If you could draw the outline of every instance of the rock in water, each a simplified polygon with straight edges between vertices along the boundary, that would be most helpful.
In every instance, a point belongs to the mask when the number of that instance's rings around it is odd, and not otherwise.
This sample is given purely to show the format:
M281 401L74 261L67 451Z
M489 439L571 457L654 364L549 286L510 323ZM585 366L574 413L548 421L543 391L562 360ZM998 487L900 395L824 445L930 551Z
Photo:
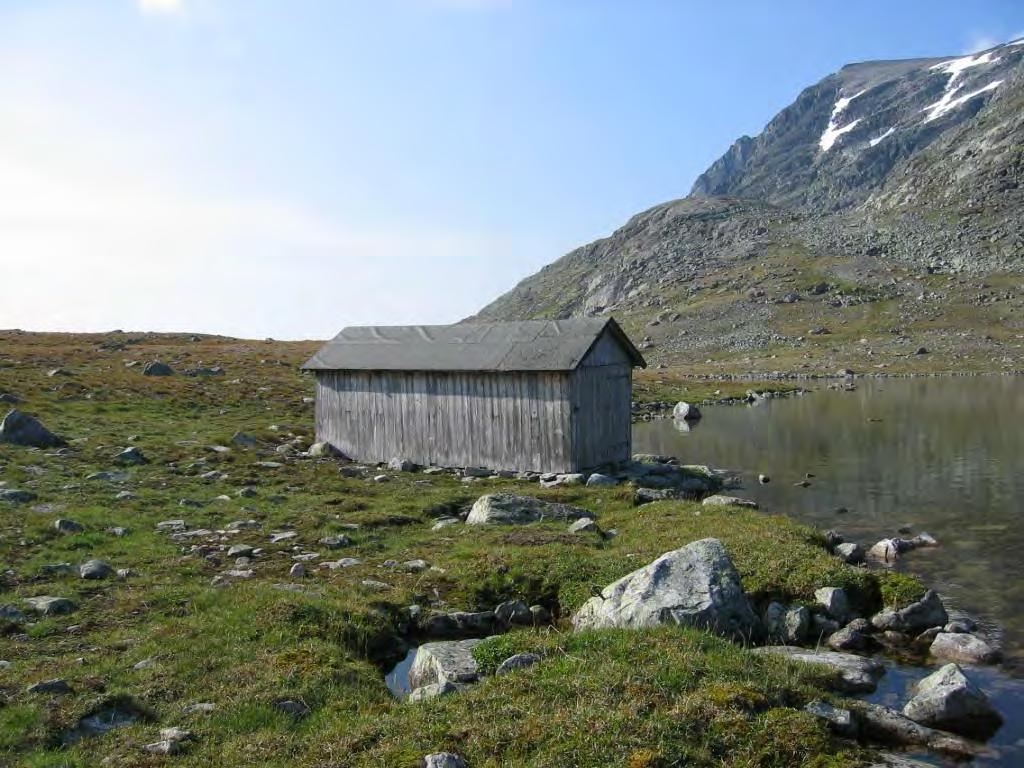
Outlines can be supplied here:
M998 662L1001 654L982 639L970 634L941 632L937 634L929 649L932 656L941 661L949 661L967 664L992 664Z
M944 626L948 621L948 615L938 594L932 590L928 590L922 599L899 610L885 609L871 618L872 625L877 629L883 631L895 631L910 634L916 634L935 626Z
M676 419L689 421L698 420L702 417L700 410L694 405L681 401L673 407L673 417Z
M543 501L532 497L509 494L490 494L481 497L475 502L465 523L473 525L499 523L500 524L525 524L547 520L558 520L565 521L583 518L594 518L595 514L587 510L568 505Z
M36 418L16 409L11 409L0 423L0 443L5 443L38 448L47 448L58 447L66 445L66 441L49 431Z
M743 591L740 578L722 542L709 537L664 554L647 566L628 575L604 588L600 595L587 601L573 619L576 630L616 627L636 628L672 624L705 628L722 635L750 636L759 632L760 624Z
M904 707L903 714L920 724L986 740L1002 725L1002 718L989 702L984 693L965 676L958 665L951 663L944 666L918 683L914 697Z

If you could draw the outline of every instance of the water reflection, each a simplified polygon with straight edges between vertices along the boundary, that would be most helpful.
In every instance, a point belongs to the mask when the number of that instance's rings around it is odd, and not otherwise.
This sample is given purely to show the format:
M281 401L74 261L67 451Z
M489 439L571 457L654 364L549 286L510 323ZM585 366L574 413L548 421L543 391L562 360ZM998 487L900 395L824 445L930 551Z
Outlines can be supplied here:
M685 463L706 463L743 472L746 493L770 510L783 512L822 528L835 528L867 545L904 527L935 534L943 546L935 550L919 550L907 555L899 566L917 573L969 612L1005 629L1004 648L1012 665L1024 667L1024 582L1016 573L1024 547L1024 529L1019 520L1024 492L1024 380L1006 377L866 381L852 392L821 389L806 396L762 401L758 407L726 406L705 408L699 429L680 430L671 418L635 425L634 448L639 452L676 455ZM806 488L795 486L808 472L815 476ZM758 472L773 477L767 486L756 483Z

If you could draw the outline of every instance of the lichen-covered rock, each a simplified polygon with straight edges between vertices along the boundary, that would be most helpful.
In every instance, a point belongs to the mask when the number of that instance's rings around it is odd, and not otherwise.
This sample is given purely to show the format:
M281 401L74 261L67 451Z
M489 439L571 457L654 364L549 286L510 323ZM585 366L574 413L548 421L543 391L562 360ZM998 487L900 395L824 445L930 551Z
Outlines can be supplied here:
M523 652L512 656L504 660L497 668L495 674L502 675L530 667L541 661L541 656L535 653Z
M548 520L568 521L583 518L595 518L595 514L587 510L568 505L544 501L532 497L509 494L489 494L481 497L475 502L466 521L469 525L492 524L525 524Z
M743 591L740 577L722 543L716 539L708 538L664 554L648 565L605 587L599 595L586 602L572 620L577 630L614 627L640 628L668 624L675 624L705 628L719 634L749 637L759 633L760 623Z
M463 759L457 755L452 753L445 752L426 755L424 758L423 768L467 768L467 765Z
M413 689L445 682L463 684L475 682L479 677L478 667L471 651L481 640L470 640L433 642L422 645L418 648L409 671L409 684Z
M916 722L927 726L958 733L971 737L985 739L991 736L1004 721L981 690L965 676L957 664L949 663L916 684L914 697L904 706L903 714Z

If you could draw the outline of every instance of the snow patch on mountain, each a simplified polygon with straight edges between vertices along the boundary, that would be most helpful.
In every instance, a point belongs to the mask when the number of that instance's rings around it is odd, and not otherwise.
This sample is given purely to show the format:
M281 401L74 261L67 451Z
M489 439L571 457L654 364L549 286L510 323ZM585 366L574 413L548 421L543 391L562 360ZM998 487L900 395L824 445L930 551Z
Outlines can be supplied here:
M875 138L870 140L869 143L870 147L875 147L880 143L886 138L892 135L895 131L895 127L890 127L887 131Z
M1002 84L1003 80L998 80L976 90L958 97L953 98L960 89L959 86L945 92L942 98L937 102L925 108L921 111L928 113L924 122L930 122L947 113L961 106L971 99L996 88Z
M999 60L991 50L983 53L959 58L934 65L929 69L951 75L947 87L947 91L952 89L956 81L963 72L974 67L994 63Z
M860 122L859 118L843 126L839 126L838 119L852 101L865 93L865 89L851 96L838 98L834 106L827 126L819 140L819 146L823 152L829 151L840 137L854 128Z

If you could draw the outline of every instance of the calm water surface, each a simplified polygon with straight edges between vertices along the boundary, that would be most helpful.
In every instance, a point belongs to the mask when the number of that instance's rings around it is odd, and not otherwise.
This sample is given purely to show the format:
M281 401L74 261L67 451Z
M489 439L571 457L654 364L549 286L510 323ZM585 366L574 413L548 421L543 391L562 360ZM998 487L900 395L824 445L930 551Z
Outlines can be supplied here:
M743 495L757 500L767 511L780 512L823 529L833 528L866 546L906 526L933 534L943 546L907 553L897 567L920 576L954 604L978 619L1007 655L1003 670L972 672L1008 721L991 743L1000 749L999 759L977 763L1024 766L1024 523L1024 379L1007 377L962 378L859 381L855 392L819 390L805 396L763 401L756 406L715 406L703 408L704 418L687 431L668 418L634 426L634 451L678 456L684 463L700 463L740 471L744 479ZM925 672L893 670L875 698L889 704L905 701L904 687ZM770 475L771 484L758 485L757 473ZM793 485L813 473L808 489Z

